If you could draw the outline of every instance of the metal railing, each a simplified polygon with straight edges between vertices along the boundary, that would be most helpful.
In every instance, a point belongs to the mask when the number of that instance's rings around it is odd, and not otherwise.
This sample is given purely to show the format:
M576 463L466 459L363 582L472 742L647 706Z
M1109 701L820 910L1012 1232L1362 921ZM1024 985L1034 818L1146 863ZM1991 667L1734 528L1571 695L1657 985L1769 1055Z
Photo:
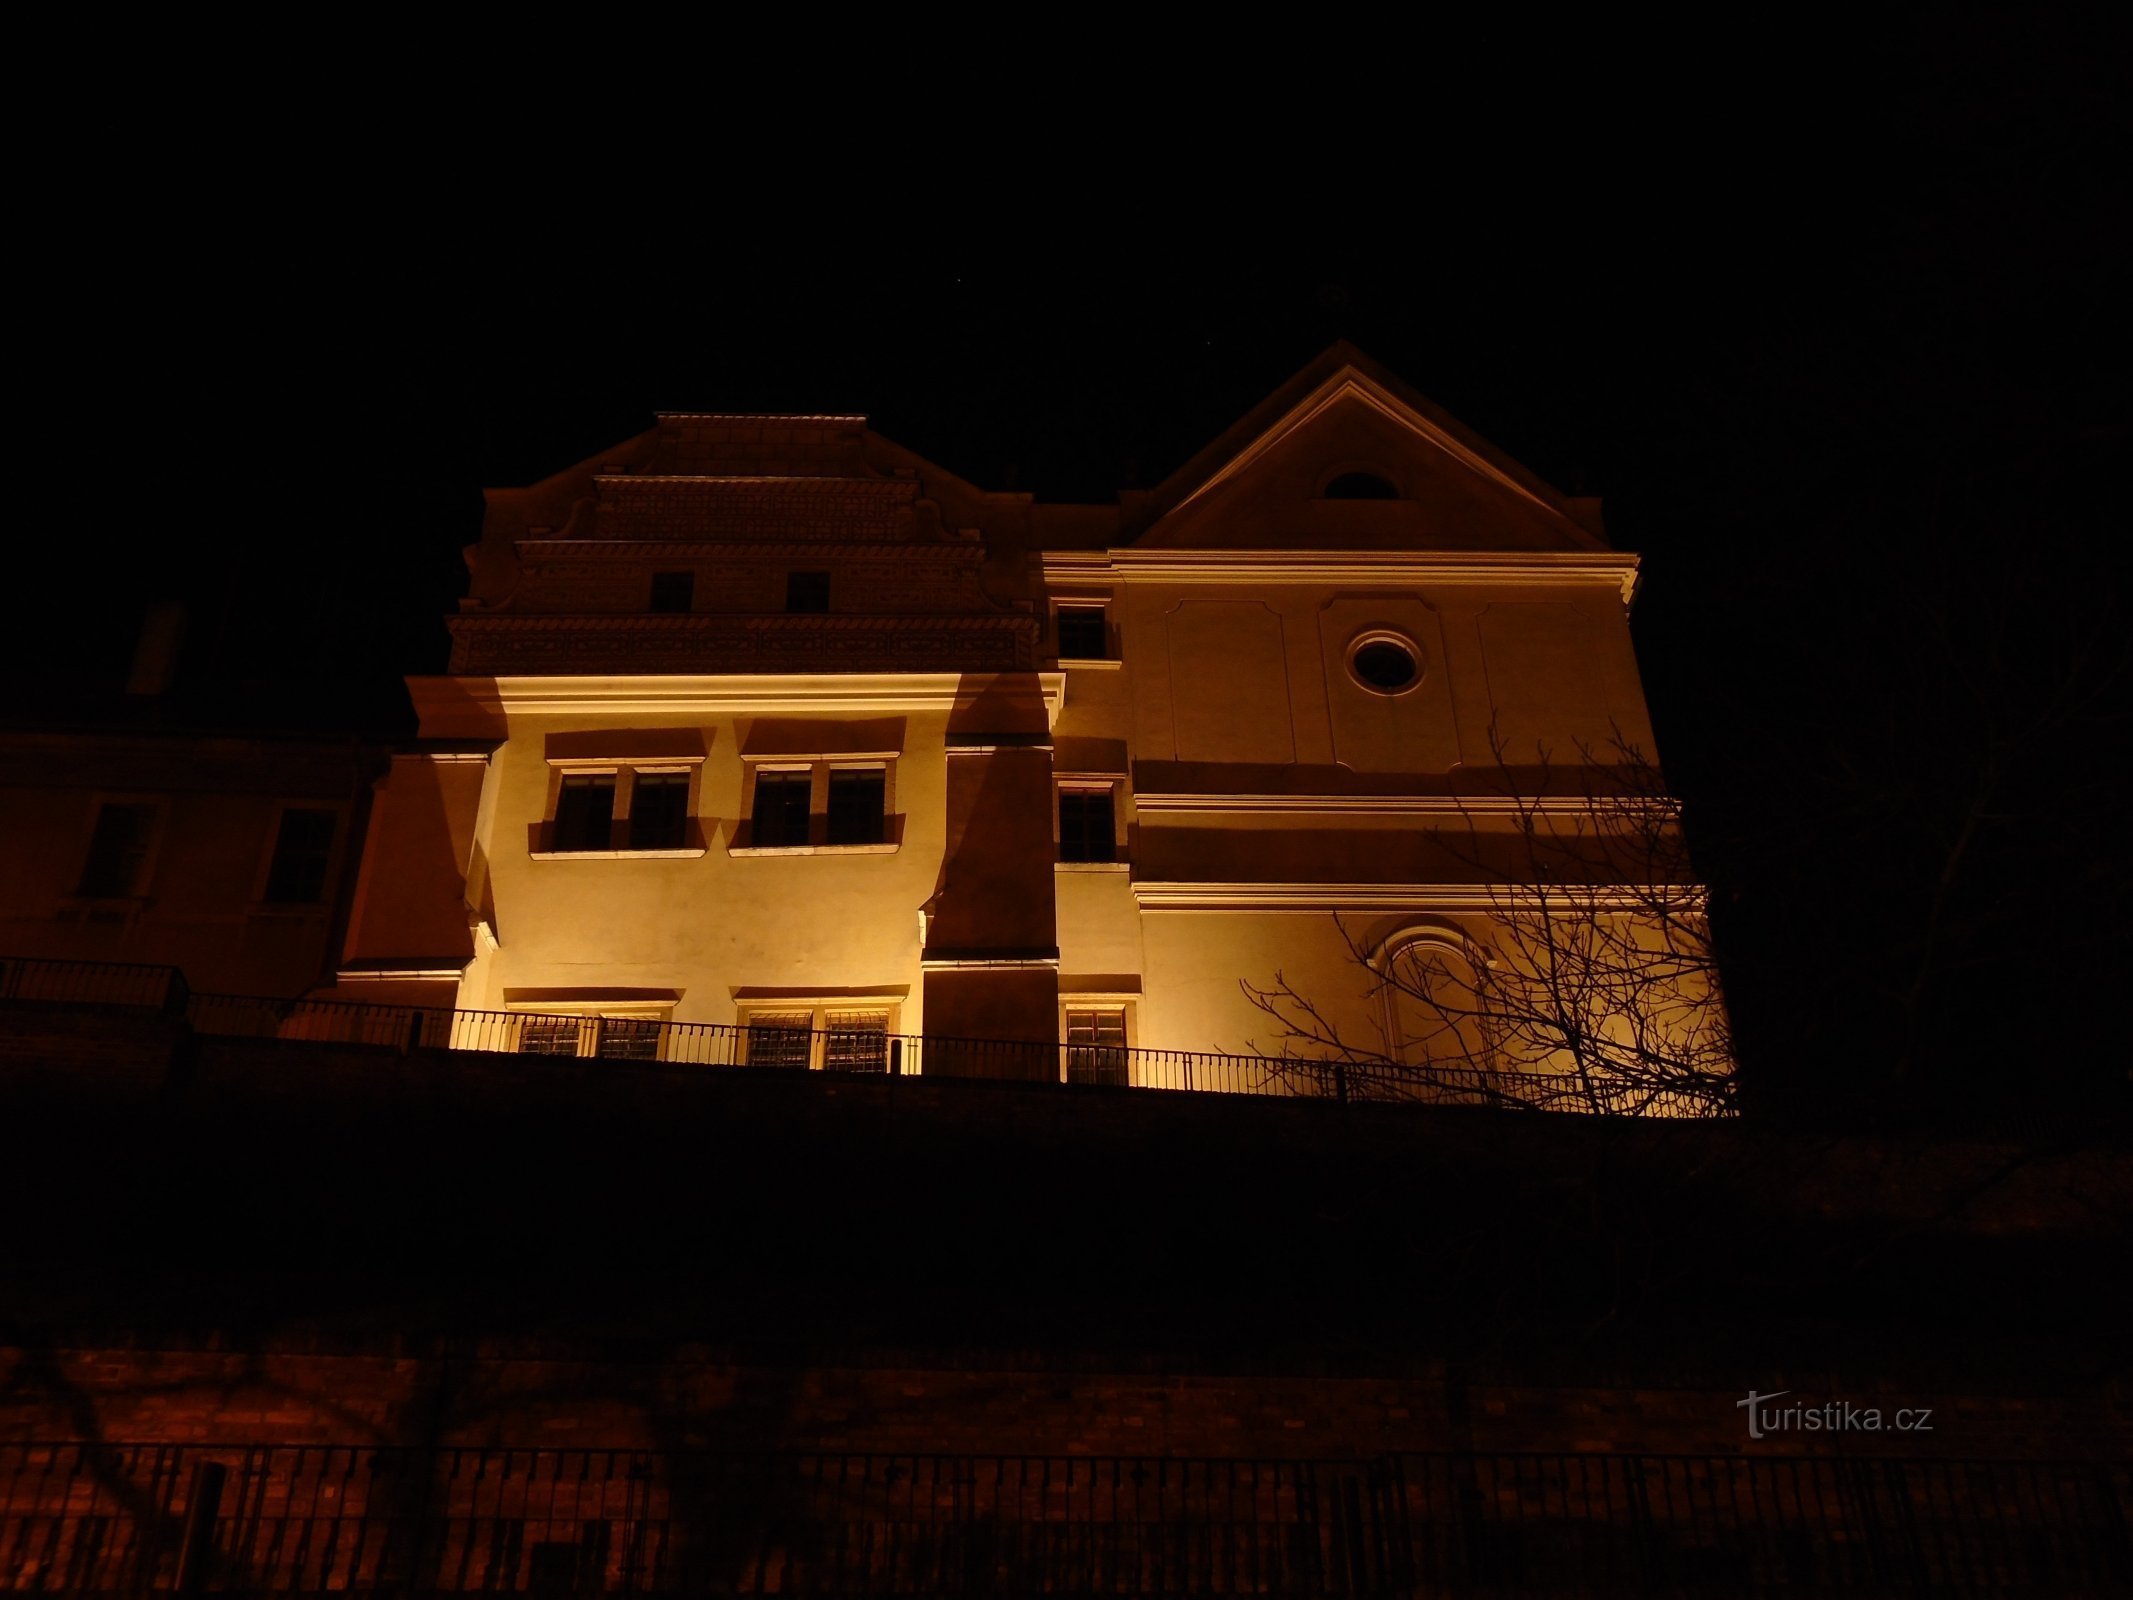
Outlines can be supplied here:
M2133 1485L2123 1464L1661 1455L1442 1453L1341 1460L888 1454L798 1454L338 1446L67 1445L0 1445L0 1590L121 1596L161 1592L948 1595L1523 1595L1886 1592L2123 1592L2133 1581Z
M182 1009L189 993L183 975L177 968L161 965L14 957L0 957L0 1001L166 1012Z
M1705 1117L1720 1113L1699 1097L1603 1082L1588 1092L1572 1074L1492 1073L1465 1067L1432 1067L1426 1074L1374 1061L1315 1060L1104 1045L903 1035L853 1028L804 1029L777 1022L719 1024L529 1011L449 1010L400 1005L191 992L175 968L89 963L0 960L0 980L25 988L23 998L89 1006L181 1010L194 1028L205 1034L389 1047L575 1057L719 1067L763 1067L1043 1081L1077 1085L1343 1101L1501 1107L1624 1116Z

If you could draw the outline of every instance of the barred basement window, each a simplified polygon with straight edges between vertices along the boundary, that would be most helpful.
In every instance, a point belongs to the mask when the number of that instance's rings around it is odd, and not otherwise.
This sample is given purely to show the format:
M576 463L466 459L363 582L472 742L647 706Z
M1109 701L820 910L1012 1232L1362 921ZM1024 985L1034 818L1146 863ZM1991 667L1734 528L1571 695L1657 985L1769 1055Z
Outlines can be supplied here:
M579 1040L582 1024L576 1017L528 1017L520 1024L520 1053L550 1056L576 1056L579 1052Z
M888 1015L886 1011L831 1011L826 1017L824 1066L827 1070L853 1072L885 1072L887 1064L887 1039Z
M827 613L830 608L830 574L826 571L788 572L785 610L789 613Z
M263 899L276 904L314 904L323 901L327 868L338 821L334 811L318 809L287 809L281 816Z
M597 1056L605 1059L658 1060L661 1024L652 1020L601 1018L597 1024Z
M809 1010L789 1013L756 1013L748 1019L746 1046L746 1064L752 1066L806 1070L811 1066L813 1013Z
M1130 1082L1126 1049L1125 1017L1122 1009L1069 1010L1066 1014L1066 1074L1068 1083L1124 1086Z

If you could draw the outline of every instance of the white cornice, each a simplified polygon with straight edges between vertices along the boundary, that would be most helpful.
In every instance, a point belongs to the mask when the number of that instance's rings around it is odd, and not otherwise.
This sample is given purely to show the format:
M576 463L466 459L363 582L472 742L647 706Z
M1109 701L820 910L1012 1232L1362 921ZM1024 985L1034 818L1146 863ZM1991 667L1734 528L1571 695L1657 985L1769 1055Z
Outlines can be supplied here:
M1544 897L1531 886L1507 884L1453 884L1174 882L1141 881L1132 885L1136 901L1141 910L1266 913L1300 913L1414 911L1512 912L1538 908ZM1661 892L1659 886L1550 886L1545 898L1561 904L1609 909L1636 909L1650 905ZM1683 907L1701 906L1705 892L1700 886L1682 885L1675 892Z
M1227 550L1143 549L1128 547L1101 553L1051 552L1042 557L1045 576L1086 580L1101 576L1116 582L1217 583L1371 582L1502 587L1557 587L1602 583L1618 590L1625 604L1634 596L1640 559L1635 553L1608 551L1416 551L1334 552L1307 549Z
M1022 674L905 673L901 674L776 674L450 677L417 677L406 680L419 717L453 713L470 705L519 714L597 712L612 714L699 713L709 716L773 714L859 714L904 711L949 711L981 691L982 680L1009 677L1032 678L1042 695L1049 722L1056 721L1064 696L1065 674L1057 671Z
M751 422L865 424L869 418L863 414L806 413L794 414L766 413L733 413L682 411L656 411L654 416L662 421L685 421Z
M1462 816L1515 816L1537 812L1551 814L1585 814L1603 802L1580 796L1521 797L1500 795L1477 796L1322 794L1276 795L1204 793L1152 793L1138 790L1133 797L1136 811L1193 814L1330 814Z

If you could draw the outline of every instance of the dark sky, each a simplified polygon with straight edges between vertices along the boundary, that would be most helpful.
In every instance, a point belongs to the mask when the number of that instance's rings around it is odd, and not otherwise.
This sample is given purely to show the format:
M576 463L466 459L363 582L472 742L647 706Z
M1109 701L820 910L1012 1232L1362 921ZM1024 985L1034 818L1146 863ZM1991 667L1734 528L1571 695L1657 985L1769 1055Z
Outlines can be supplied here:
M2009 28L1967 13L1831 38L1794 32L1582 38L1479 87L1451 45L1307 106L1216 84L1181 110L1131 73L1025 102L1015 75L952 102L919 93L834 129L721 103L597 147L525 84L440 87L437 126L380 106L294 163L242 117L151 141L86 235L71 191L44 229L49 313L31 321L61 403L38 435L66 551L94 555L94 576L57 603L23 605L10 641L30 704L60 711L83 682L116 682L141 602L174 588L193 606L185 695L257 715L393 728L406 716L398 675L438 669L483 485L531 480L643 428L657 408L847 410L979 484L1089 499L1159 478L1334 338L1347 337L1561 487L1604 496L1614 541L1647 557L1635 628L1664 752L1723 905L1745 1056L1768 1076L1812 1082L1960 1057L1971 1075L2103 1076L2089 988L2113 978L2099 895L2128 886L2108 799L2125 734L2120 475L2127 456L2122 35L2079 10Z

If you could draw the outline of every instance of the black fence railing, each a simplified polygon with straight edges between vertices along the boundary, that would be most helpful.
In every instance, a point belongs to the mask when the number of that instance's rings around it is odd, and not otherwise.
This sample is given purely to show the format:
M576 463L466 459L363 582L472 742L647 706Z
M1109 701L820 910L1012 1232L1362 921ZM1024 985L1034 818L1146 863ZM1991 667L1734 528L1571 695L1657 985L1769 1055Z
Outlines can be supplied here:
M25 970L14 979L48 1001L180 1010L199 1033L414 1049L421 1048L699 1065L999 1078L1083 1085L1335 1100L1508 1107L1607 1115L1698 1117L1729 1114L1730 1106L1707 1097L1623 1084L1584 1086L1573 1076L1434 1067L1423 1073L1373 1061L1312 1060L1065 1042L993 1040L890 1034L878 1026L812 1028L773 1018L725 1025L575 1013L432 1009L412 1006L190 992L176 969L26 961L0 964Z
M1643 1455L1412 1454L1357 1461L875 1454L733 1455L693 1452L264 1446L31 1444L0 1446L0 1590L35 1593L461 1594L1422 1596L1900 1592L2125 1593L2133 1583L2133 1488L2126 1466L2040 1462Z
M14 957L0 957L0 1001L173 1013L184 1009L189 993L182 973L174 966Z

